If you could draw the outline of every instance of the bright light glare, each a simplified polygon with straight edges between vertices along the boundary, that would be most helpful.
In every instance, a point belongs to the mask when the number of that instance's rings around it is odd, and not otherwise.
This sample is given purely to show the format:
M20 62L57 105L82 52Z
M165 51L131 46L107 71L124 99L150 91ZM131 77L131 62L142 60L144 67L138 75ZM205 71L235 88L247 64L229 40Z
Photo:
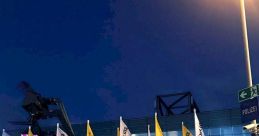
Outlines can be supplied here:
M239 6L240 8L239 3L240 5L239 0L197 0L197 2L204 7L206 7L210 9L211 9L222 10L220 11L234 8L239 8ZM259 1L257 0L244 0L245 2L245 3L247 10L257 10L259 7Z
M237 16L237 13L239 16L240 10L240 1L238 0L194 0L200 5L198 5L202 12L201 14L205 13L213 15L218 15L222 20L226 20L233 16ZM259 10L259 0L244 0L245 2L246 12L248 17L256 20L253 22L258 22L259 20L259 14L258 16Z

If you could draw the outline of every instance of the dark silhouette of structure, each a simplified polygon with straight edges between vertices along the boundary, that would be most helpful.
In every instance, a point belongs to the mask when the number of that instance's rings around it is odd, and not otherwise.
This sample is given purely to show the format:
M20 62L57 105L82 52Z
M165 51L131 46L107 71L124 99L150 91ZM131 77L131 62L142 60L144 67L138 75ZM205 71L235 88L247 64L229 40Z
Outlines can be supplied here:
M158 95L156 98L156 112L157 112L159 116L167 116L179 114L193 113L194 108L195 108L197 113L201 112L200 111L197 104L196 103L193 98L191 92L186 92L182 93L178 93L163 95Z
M13 122L14 124L19 125L31 125L32 132L35 134L42 136L50 136L55 135L55 132L45 131L43 131L39 124L38 120L46 120L50 118L54 118L55 117L59 119L64 130L69 136L75 136L73 129L69 120L63 104L62 101L56 98L47 98L42 96L33 89L30 85L30 84L25 81L22 81L17 87L23 91L25 96L23 101L22 104L23 109L29 114L28 120L24 122Z

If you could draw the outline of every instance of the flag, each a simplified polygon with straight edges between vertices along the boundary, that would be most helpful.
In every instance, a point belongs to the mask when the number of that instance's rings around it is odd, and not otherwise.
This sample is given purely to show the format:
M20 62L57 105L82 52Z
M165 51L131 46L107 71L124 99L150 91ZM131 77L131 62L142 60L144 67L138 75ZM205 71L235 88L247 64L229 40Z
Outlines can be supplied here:
M21 136L28 136L28 134L21 134ZM39 136L37 135L32 135L35 136Z
M59 127L59 123L57 123L57 125L56 136L69 136L60 128Z
M5 130L4 128L2 131L2 136L10 136Z
M28 133L26 134L21 134L21 136L37 136L39 135L35 135L32 133L31 126L29 126Z
M120 130L118 126L117 131L117 136L120 136Z
M120 118L120 130L119 128L120 132L120 136L131 136L131 133L125 123L123 121L121 116Z
M29 136L28 133L26 134L21 134L21 136ZM37 136L39 135L34 135L33 133L33 136ZM31 133L32 133L32 132L31 131Z
M34 136L31 130L31 126L29 126L28 135L29 136Z
M151 136L150 129L150 125L148 123L148 136Z
M182 136L193 136L191 132L187 129L187 126L186 128L183 122L182 123Z
M93 132L90 126L89 120L87 120L87 132L86 136L94 136Z
M162 131L157 118L157 113L155 113L155 136L163 136L163 132Z
M196 111L194 108L194 115L195 129L195 136L205 136L204 133L203 128L202 130L201 125L197 116Z

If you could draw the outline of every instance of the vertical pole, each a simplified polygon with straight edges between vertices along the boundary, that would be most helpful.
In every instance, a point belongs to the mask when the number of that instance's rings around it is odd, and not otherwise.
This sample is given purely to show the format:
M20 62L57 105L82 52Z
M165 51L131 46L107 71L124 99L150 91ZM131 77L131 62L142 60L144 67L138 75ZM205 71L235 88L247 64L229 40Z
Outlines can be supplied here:
M86 136L89 136L89 128L88 130L90 122L91 121L87 120L86 127Z
M247 30L246 15L245 8L245 4L244 0L240 0L240 4L241 18L242 25L243 37L244 47L245 55L246 71L247 75L247 79L248 87L252 87L253 85L252 80L252 76L250 60L249 46ZM256 123L256 119L252 121L252 123L253 125L254 123L256 127ZM255 130L254 134L257 135L257 126L256 128L255 126ZM253 133L252 134L253 136Z
M243 36L244 47L245 55L246 71L247 75L248 87L252 87L253 83L252 82L252 75L251 70L250 59L249 46L248 37L247 30L246 15L245 8L245 4L244 0L240 0L241 17L242 26Z
M147 133L148 131L147 136L151 136L150 131L150 125L148 123L148 129Z
M257 123L255 119L254 121L253 119L252 124L254 124L255 128L254 127L254 132L257 136Z

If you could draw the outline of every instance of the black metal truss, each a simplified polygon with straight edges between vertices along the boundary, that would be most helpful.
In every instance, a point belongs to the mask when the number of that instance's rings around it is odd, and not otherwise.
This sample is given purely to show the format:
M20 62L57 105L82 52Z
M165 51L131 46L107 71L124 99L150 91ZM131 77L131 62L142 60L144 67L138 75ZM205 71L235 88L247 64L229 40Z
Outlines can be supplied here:
M164 95L158 95L156 98L156 111L159 116L167 116L179 114L193 113L193 110L196 109L196 112L199 113L200 111L197 105L197 104L193 98L191 92L185 92L183 93L179 93ZM169 99L170 101L170 103L165 101L165 99Z

